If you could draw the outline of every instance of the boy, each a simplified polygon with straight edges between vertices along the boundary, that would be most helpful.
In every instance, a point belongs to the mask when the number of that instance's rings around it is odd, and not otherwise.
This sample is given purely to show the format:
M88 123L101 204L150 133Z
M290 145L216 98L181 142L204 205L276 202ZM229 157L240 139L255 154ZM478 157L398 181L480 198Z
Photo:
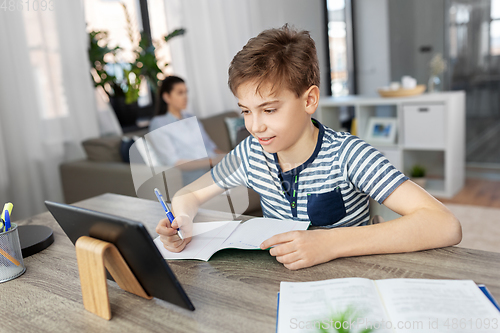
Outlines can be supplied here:
M279 29L269 29L251 39L233 59L229 69L229 87L237 99L245 120L245 125L251 136L244 140L208 173L195 182L180 190L173 198L172 205L176 217L171 226L167 219L161 220L156 228L166 249L175 252L181 251L191 239L180 240L175 229L180 226L185 236L191 233L193 219L200 205L228 188L243 184L259 193L264 216L309 221L314 225L325 227L320 229L283 233L272 237L261 244L262 250L271 247L270 253L286 267L293 270L311 266L342 257L386 253L409 252L458 244L461 239L461 227L459 222L447 208L397 170L375 149L355 136L333 131L311 118L319 103L319 69L314 42L307 31L296 32L286 25ZM369 196L403 216L398 219L369 226Z

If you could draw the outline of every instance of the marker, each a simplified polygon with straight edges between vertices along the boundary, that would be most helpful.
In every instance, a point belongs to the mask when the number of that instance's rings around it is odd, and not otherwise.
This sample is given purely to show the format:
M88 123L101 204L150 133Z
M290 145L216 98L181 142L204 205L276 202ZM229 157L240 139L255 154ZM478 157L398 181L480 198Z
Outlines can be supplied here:
M154 192L163 208L170 222L173 223L174 219L174 217L170 210L169 209L160 191L156 188L155 187ZM181 240L185 239L184 238L181 233L180 228L177 228L177 233Z
M10 215L8 210L5 210L5 231L8 231L9 230L11 226Z
M7 231L10 226L10 216L13 208L13 204L9 202L5 204L2 211L1 210L0 219L0 231ZM5 212L8 212L9 216L9 225L7 229L6 223Z

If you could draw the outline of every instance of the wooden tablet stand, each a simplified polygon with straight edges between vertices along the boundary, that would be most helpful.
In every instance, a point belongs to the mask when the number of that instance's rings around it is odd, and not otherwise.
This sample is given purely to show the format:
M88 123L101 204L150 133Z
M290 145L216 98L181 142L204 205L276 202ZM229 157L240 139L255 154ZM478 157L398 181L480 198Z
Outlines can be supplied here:
M129 292L147 299L153 298L146 293L114 244L86 236L81 236L75 244L84 308L89 311L107 320L112 319L108 293L106 274L106 268L120 288Z

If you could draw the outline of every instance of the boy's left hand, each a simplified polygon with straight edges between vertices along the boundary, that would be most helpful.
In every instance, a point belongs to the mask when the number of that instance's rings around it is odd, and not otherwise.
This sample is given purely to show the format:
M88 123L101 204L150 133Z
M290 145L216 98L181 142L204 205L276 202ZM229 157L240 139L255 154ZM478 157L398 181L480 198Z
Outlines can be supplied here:
M270 254L276 257L277 261L283 263L285 267L291 270L295 270L315 265L329 261L335 258L333 254L333 243L331 240L331 232L334 230L306 230L302 231L292 231L276 235L264 241L261 245L261 249L266 249L273 246L270 250Z

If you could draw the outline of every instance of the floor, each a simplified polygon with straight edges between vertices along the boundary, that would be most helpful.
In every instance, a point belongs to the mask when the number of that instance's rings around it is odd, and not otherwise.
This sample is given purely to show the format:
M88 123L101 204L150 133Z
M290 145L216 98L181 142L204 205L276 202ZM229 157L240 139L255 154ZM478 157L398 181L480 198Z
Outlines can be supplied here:
M500 252L500 208L453 204L447 203L446 205L454 215L458 218L461 223L462 229L462 241L458 246L462 247L495 252Z
M490 180L491 179L468 178L463 189L451 199L444 199L438 198L441 202L446 203L469 205L500 208L500 181Z

